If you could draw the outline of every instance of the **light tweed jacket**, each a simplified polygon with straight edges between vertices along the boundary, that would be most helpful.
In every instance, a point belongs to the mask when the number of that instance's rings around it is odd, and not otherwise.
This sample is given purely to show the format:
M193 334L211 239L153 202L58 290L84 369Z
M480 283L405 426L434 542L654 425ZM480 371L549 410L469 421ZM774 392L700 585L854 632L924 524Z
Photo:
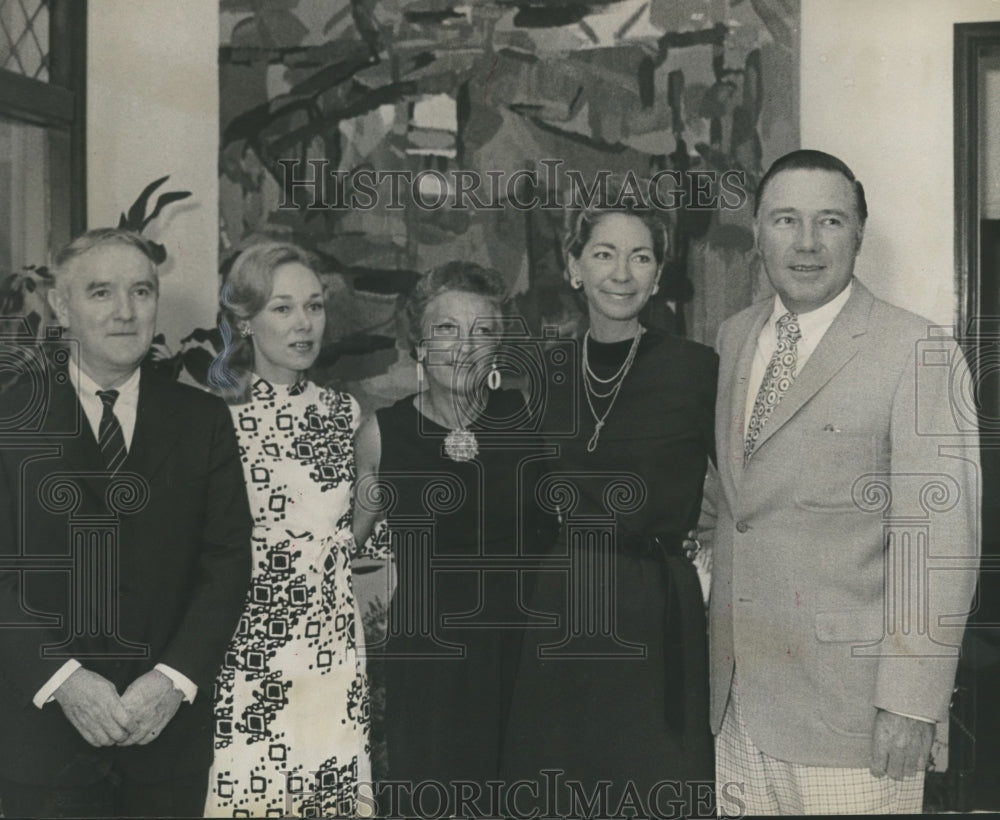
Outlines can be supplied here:
M736 670L742 717L757 746L772 757L809 765L867 767L876 708L941 720L946 718L964 626L975 586L979 536L980 471L974 415L959 393L969 385L964 360L951 338L929 337L929 322L877 299L855 280L851 296L768 421L748 466L743 467L743 431L747 384L757 338L774 300L761 301L723 323L717 345L721 360L716 425L719 470L707 502L716 508L710 626L713 731L719 731Z

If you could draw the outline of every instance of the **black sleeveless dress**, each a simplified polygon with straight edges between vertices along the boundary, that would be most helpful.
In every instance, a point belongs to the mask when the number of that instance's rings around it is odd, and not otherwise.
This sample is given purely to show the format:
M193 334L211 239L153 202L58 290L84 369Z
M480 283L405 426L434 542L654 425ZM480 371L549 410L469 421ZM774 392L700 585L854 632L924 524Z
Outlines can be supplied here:
M524 403L519 391L499 390L489 396L483 416L490 420L491 429L472 424L480 452L468 461L453 461L443 449L447 430L416 411L412 395L376 413L381 436L380 482L389 489L388 523L399 581L388 612L388 634L384 644L369 649L383 668L386 701L384 730L389 777L378 785L382 814L450 816L455 810L455 794L481 794L476 804L489 814L489 781L498 778L500 749L523 618L518 607L518 555L536 527L528 478L542 450L538 434L521 435L516 426L523 422Z
M650 816L674 810L674 816L711 815L714 772L713 744L709 726L706 623L697 573L680 546L685 532L697 523L707 460L714 457L714 411L718 359L710 348L647 330L593 451L586 450L596 425L581 385L547 407L545 426L558 453L543 482L540 497L559 510L563 526L549 553L550 565L533 573L529 609L558 617L557 627L525 630L504 745L501 779L510 784L521 778L539 784L538 807L561 816L629 816L630 810ZM603 378L610 378L624 362L632 342L600 344L589 341L590 368ZM609 398L593 401L599 417L607 409Z

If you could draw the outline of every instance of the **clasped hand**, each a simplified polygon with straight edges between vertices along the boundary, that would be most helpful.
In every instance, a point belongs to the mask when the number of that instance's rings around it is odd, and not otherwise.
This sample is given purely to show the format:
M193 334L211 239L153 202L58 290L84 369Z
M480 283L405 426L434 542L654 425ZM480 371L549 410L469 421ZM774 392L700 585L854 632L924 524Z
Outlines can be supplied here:
M137 678L120 697L114 685L101 675L81 667L75 671L59 686L54 695L67 718L87 742L94 746L129 745L144 745L155 739L175 714L182 700L182 694L174 688L171 680L159 670L152 670Z

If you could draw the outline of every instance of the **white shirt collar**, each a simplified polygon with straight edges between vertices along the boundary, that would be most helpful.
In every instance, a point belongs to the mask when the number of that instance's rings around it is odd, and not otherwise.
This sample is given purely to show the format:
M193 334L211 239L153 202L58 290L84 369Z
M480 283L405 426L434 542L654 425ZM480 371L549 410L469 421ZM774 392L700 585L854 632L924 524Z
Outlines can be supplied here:
M801 334L796 347L796 376L801 371L850 297L853 283L853 278L841 293L817 309L797 315ZM777 344L777 320L789 312L779 296L775 295L773 311L758 335L754 356L748 380L744 424L744 430L748 429L757 393L761 384L769 362Z
M798 324L804 340L816 341L823 336L849 299L853 286L853 277L841 293L820 307L808 312L798 314ZM771 326L775 327L779 318L790 311L783 303L780 296L776 293L774 309L768 321Z
M99 435L100 421L103 414L103 403L97 393L102 388L80 368L77 362L71 361L68 369L71 383L76 391L82 408L96 439ZM116 388L118 395L113 407L113 413L118 419L123 431L126 447L130 449L137 420L138 404L141 370L137 368L127 380Z
M78 362L72 362L68 368L71 382L79 394L90 396L96 396L97 391L104 389L98 384L79 366ZM119 402L126 402L132 404L137 404L141 372L138 367L126 381L114 389L118 392L117 406Z

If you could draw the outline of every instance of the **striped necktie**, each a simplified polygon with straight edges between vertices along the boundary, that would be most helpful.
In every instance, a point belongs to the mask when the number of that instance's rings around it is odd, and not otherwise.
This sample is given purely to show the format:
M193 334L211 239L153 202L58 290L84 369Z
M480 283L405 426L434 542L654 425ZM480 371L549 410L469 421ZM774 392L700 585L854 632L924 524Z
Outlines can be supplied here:
M125 460L127 453L123 431L119 421L113 411L113 407L119 394L117 390L98 390L97 394L104 405L99 427L98 442L108 470L113 473L119 469Z

